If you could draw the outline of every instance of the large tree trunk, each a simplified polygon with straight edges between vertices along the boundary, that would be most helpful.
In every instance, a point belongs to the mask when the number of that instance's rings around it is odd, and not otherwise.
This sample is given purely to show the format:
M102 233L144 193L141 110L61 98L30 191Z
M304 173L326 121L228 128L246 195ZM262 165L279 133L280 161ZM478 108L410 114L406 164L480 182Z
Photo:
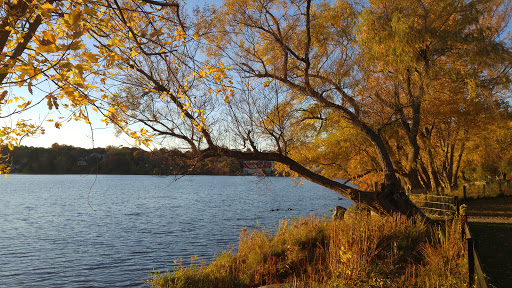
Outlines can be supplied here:
M420 175L418 169L415 168L406 172L406 174L402 175L401 176L401 177L406 184L401 186L406 187L411 191L418 189L421 189L426 188L420 179Z
M383 140L377 133L362 123L357 121L352 121L369 139L374 144L384 175L384 182L382 185L381 189L375 192L375 200L379 207L375 207L380 214L396 213L397 212L407 216L412 216L416 214L422 214L415 204L411 202L400 182L398 178L389 153ZM417 158L417 153L413 156L413 158Z
M458 175L463 154L464 154L465 147L465 143L463 142L459 150L456 161L455 166L453 169L452 188L454 188L458 187Z

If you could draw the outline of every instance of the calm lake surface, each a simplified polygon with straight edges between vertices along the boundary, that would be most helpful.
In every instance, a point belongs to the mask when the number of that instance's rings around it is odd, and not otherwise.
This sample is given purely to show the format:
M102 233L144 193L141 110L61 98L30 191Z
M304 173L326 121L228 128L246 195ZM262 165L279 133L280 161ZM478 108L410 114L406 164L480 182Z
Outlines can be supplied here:
M231 244L236 245L241 227L255 227L257 222L269 228L275 227L280 219L301 216L313 213L328 214L330 209L338 205L349 207L353 202L338 197L336 193L307 181L302 185L296 187L296 180L289 178L261 178L249 176L188 176L175 181L175 177L115 175L82 176L78 175L10 175L5 179L0 179L0 287L148 287L142 280L147 278L152 270L161 271L172 270L175 259L182 258L185 264L193 254L207 262Z

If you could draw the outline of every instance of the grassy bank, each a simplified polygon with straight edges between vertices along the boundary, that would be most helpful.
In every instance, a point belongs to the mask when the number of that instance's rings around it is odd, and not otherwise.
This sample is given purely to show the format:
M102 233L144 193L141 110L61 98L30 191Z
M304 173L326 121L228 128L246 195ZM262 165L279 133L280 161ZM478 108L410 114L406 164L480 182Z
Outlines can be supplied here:
M195 263L187 267L179 266L174 271L163 274L156 274L151 281L153 287L254 287L277 283L291 283L299 287L465 287L466 262L460 235L460 224L456 221L433 227L400 216L380 218L359 217L352 219L332 221L313 216L302 219L282 220L276 233L272 235L262 228L251 231L244 229L240 233L239 248L226 251L219 255L209 264Z
M446 195L453 196L457 196L461 199L466 198L474 199L485 198L492 198L502 196L512 196L512 180L492 180L492 182L488 181L484 181L467 184L462 185L456 189L446 193Z

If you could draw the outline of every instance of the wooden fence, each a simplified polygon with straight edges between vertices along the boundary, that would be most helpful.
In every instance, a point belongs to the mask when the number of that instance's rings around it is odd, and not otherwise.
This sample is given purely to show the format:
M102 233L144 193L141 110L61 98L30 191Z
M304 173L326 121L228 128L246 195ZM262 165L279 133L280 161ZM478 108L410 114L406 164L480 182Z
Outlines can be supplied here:
M466 221L464 221L463 226L463 237L465 237L465 241L466 249L468 260L468 287L487 288L488 286L485 274L483 270L480 258L477 250L477 246L476 239L472 235Z
M415 193L408 193L407 195L415 205L419 207L422 211L424 213L431 218L436 219L449 219L454 217L458 212L458 197L448 196L433 195L429 194Z
M508 195L512 195L512 182L509 178L508 180L489 178L485 181L476 182L468 184L464 184L457 189L449 192L450 195L457 196L461 198L480 198L501 196Z
M433 195L416 193L409 193L408 195L412 202L416 204L425 214L433 219L449 219L460 213L458 197ZM465 240L465 244L468 260L468 287L486 288L488 287L485 275L483 271L480 258L478 254L476 240L473 236L467 224L467 215L461 216L462 236Z

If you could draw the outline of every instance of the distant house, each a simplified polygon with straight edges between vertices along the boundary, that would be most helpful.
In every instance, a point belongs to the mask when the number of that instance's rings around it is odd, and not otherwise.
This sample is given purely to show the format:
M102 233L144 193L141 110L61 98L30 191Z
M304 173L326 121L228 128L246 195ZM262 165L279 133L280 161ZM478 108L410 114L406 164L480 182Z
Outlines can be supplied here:
M81 158L77 161L76 165L79 166L87 166L87 161L86 163L85 159Z
M275 174L274 163L273 161L244 161L243 164L243 171L244 175L273 175Z
M10 166L10 171L12 172L16 172L21 169L21 165L19 164L14 164Z
M100 153L92 153L86 158L89 159L94 159L92 158L100 160L104 158L104 155Z

